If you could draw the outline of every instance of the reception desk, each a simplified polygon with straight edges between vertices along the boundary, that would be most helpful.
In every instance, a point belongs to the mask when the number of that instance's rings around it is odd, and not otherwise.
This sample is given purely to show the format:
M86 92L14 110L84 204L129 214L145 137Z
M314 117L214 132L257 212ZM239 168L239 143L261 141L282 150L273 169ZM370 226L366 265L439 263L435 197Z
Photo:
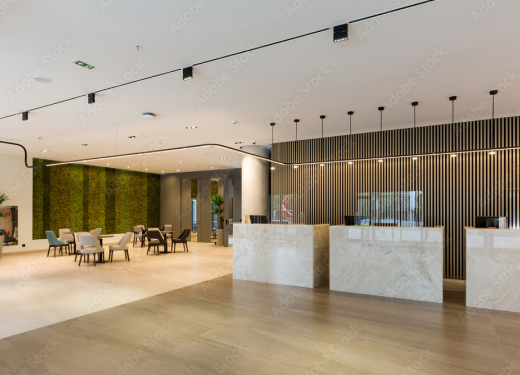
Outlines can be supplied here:
M514 312L520 312L520 230L502 229L478 229L466 227L466 306Z
M328 266L329 262L329 225L317 225L313 226L299 225L275 225L261 224L257 225L235 224L233 240L233 278L237 279L311 288L317 287L328 280L329 272Z
M398 298L439 303L443 303L443 276L444 228L386 227L352 226L330 227L330 290L377 296Z

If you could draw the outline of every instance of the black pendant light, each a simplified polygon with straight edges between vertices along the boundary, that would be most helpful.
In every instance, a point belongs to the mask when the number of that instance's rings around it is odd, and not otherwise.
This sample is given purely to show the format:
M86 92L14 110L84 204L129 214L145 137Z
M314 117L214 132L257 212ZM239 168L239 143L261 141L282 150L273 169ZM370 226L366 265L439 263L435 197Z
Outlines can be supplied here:
M454 104L457 99L457 96L452 96L448 99L452 102L452 124L454 124Z
M322 122L322 140L321 144L322 154L321 160L324 161L324 151L325 147L324 136L324 120L326 117L325 115L321 115L320 118ZM324 167L325 165L326 164L322 163L321 162L320 167Z
M383 112L385 108L386 107L379 107L378 110L380 111L381 115L381 132L383 129Z

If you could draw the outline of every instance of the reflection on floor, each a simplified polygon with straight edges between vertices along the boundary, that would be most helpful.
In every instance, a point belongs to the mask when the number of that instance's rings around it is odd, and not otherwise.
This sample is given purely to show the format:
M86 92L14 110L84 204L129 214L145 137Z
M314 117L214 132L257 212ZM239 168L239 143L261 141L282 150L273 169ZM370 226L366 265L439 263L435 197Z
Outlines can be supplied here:
M226 276L73 319L0 340L0 368L6 370L0 374L72 374L302 374L502 374L504 369L520 361L517 355L520 345L520 315L467 309L461 296L453 293L445 298L445 304L423 303L329 292L326 288L308 289L234 280Z
M228 274L232 273L232 248L217 247L213 244L194 243L189 242L189 252L182 252L182 245L177 247L178 252L174 254L146 255L146 248L130 248L130 262L125 261L123 252L115 252L113 263L97 264L95 268L92 263L79 265L74 262L74 256L46 257L47 251L30 253L4 254L0 261L0 338L5 337L98 311L194 284Z

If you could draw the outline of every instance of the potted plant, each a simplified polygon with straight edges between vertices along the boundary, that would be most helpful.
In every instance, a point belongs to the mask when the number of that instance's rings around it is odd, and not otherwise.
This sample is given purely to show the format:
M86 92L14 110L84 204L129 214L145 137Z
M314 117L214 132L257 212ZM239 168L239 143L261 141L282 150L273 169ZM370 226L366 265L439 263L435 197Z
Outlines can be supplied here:
M5 202L10 199L10 198L4 193L0 195L0 205L1 205ZM4 240L4 236L2 235L0 235L0 258L2 255ZM7 217L7 214L5 213L3 208L0 208L0 218L3 217Z
M217 230L216 228L217 236L217 246L224 246L224 218L222 215L224 212L223 204L224 206L224 200L221 195L215 194L217 195L213 195L211 201L213 205L213 211L210 213L217 216Z

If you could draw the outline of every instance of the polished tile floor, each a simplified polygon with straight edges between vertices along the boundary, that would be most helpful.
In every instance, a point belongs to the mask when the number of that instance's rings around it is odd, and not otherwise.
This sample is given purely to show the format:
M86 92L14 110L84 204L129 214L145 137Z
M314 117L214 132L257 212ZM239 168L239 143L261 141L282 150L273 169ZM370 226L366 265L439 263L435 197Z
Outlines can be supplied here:
M146 255L146 249L132 248L130 252L131 262L125 262L123 254L116 254L114 263L78 265L71 256L47 258L45 253L5 254L0 261L0 374L303 374L520 374L520 314L465 308L462 293L445 293L445 303L441 305L330 292L327 288L308 289L232 280L232 249L206 244L190 243L190 253Z
M445 303L441 305L330 292L327 288L308 289L234 280L228 275L71 319L0 340L0 374L289 374L520 374L520 315L465 308L462 294L451 293L445 296Z
M232 273L232 248L225 248L203 243L189 243L189 253L181 252L146 256L146 248L137 247L129 249L131 262L126 262L122 252L115 252L113 263L97 264L95 268L92 262L79 266L74 261L74 256L45 257L48 251L11 254L4 254L0 260L0 338L6 337L44 326L127 303ZM183 246L177 246L178 251Z

